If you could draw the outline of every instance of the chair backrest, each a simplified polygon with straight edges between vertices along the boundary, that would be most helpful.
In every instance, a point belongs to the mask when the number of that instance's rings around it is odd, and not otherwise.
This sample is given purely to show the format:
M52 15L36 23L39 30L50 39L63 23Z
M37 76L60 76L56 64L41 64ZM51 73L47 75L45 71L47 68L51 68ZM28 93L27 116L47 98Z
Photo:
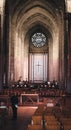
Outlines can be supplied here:
M60 126L58 125L47 125L45 126L46 130L60 130Z
M32 124L35 125L42 125L42 116L32 116Z
M50 121L46 121L45 124L48 125L59 125L61 124L57 121L53 121L49 120Z
M71 130L71 125L64 125L64 130Z
M51 115L50 116L46 115L44 115L44 120L47 121L56 121L56 120L55 116Z
M42 125L28 125L28 130L42 130Z

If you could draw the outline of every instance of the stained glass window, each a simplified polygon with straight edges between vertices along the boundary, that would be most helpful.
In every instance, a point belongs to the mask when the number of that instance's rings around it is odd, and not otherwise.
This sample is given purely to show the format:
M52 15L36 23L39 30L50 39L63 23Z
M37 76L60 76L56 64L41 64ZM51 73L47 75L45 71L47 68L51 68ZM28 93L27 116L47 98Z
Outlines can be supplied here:
M42 33L38 32L38 33L33 34L32 39L31 37L32 42L35 47L41 47L45 45L46 41L46 36Z

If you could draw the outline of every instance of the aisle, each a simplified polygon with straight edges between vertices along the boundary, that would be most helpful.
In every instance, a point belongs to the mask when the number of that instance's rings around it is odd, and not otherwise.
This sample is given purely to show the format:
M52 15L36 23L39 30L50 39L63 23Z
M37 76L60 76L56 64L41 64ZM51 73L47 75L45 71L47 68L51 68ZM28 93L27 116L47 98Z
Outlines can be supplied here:
M31 124L31 117L34 113L37 108L38 107L28 107L24 106L26 107L19 107L18 110L18 119L16 120L11 120L12 112L10 111L9 119L7 120L5 124L2 128L1 130L27 130L27 127L30 122Z

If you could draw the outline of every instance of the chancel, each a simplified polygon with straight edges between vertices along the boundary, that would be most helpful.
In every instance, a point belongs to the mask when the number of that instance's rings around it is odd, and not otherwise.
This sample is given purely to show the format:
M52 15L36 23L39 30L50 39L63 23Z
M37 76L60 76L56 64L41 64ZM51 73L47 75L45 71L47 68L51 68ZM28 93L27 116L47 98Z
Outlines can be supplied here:
M64 127L64 130L71 130L71 103L70 105L71 99L71 0L1 0L0 3L0 129L3 130L37 130L41 129L46 130L60 130ZM18 96L18 104L16 104L18 107L18 115L16 120L11 120L12 114L12 109L10 101L12 95Z

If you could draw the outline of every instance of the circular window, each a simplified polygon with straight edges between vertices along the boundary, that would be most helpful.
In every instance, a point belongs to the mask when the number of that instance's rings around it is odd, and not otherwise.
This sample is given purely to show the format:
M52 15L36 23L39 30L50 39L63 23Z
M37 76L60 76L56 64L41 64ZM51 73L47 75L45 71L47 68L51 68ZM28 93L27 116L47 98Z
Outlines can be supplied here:
M45 45L46 41L46 36L42 33L35 33L32 37L31 39L34 46L37 47L41 47Z

